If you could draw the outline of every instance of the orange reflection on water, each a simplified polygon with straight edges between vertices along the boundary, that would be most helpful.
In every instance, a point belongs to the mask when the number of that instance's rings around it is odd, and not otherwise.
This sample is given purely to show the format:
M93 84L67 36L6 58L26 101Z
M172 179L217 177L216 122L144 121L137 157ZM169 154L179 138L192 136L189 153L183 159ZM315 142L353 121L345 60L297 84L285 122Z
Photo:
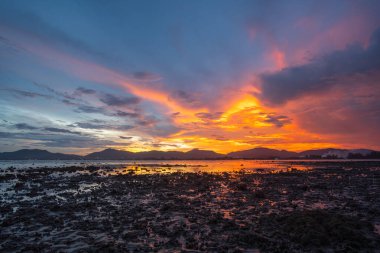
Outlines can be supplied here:
M201 173L203 172L210 173L276 173L294 171L303 171L312 169L312 166L309 166L301 164L293 164L289 161L279 160L173 160L166 160L164 161L136 161L132 163L117 166L112 172L108 173L109 175L126 174L166 174L179 172L186 173Z

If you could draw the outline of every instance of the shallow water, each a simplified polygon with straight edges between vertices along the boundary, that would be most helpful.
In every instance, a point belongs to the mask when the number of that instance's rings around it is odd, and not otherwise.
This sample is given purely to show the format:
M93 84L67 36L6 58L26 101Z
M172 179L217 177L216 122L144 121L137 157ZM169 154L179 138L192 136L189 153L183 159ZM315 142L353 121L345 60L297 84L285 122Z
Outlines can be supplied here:
M52 168L58 168L74 166L82 167L93 166L98 166L111 167L116 168L114 172L123 174L131 172L132 169L134 173L141 174L162 173L179 172L236 172L240 171L253 172L265 172L288 171L293 169L300 170L308 170L320 167L326 167L326 162L328 167L334 167L339 166L343 163L348 164L362 162L359 160L8 160L0 160L0 168L4 169L11 167L18 169L47 167ZM364 162L377 162L380 160L372 160Z
M313 252L320 247L320 229L329 229L330 220L338 224L326 245L331 251L355 249L355 251L371 252L380 246L378 235L380 207L380 163L372 161L359 162L338 160L330 161L282 161L263 161L229 160L225 161L13 161L3 162L0 171L0 224L2 228L0 242L0 252L49 252L53 251L68 252L97 252L101 251L126 252ZM309 233L315 240L305 246L298 236ZM293 225L293 219L308 221L310 226ZM295 228L296 236L288 233L288 226ZM322 217L325 223L310 232L319 223ZM202 173L174 173L178 171ZM343 231L343 236L336 236Z

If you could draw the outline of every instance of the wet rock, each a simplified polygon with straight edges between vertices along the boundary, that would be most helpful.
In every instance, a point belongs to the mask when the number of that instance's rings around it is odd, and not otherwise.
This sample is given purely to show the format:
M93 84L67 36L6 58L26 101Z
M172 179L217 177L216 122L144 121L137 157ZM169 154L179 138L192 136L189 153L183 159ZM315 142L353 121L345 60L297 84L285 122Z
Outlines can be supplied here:
M236 187L238 190L243 191L247 191L248 189L248 185L245 183L238 183Z
M338 166L327 169L328 164L323 164L326 168L308 171L290 171L279 173L269 173L265 170L258 174L245 172L212 174L208 173L181 173L140 175L136 172L140 166L131 174L113 167L83 167L79 166L17 170L0 170L0 182L6 185L1 194L0 211L0 251L70 251L97 252L101 251L126 252L155 252L160 250L168 252L194 251L209 252L251 252L250 250L260 248L260 252L299 252L325 250L351 252L363 251L370 252L378 248L378 238L374 234L372 223L378 222L380 206L372 180L377 167L372 164L346 171ZM146 166L144 172L151 173L160 169Z

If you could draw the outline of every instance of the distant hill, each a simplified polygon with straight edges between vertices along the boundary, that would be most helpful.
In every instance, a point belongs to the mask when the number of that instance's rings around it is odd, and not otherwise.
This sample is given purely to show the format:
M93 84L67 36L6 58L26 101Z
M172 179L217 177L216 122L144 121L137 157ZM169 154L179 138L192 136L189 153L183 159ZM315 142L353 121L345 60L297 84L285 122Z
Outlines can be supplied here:
M36 149L24 149L13 152L8 152L0 153L0 160L78 160L82 159L82 157L77 155L64 154L58 153L52 153L48 151L44 150Z
M280 150L265 148L254 148L254 149L232 152L228 154L228 157L234 158L249 159L266 159L283 158L281 159L290 158L296 158L298 157L298 153L284 150Z
M185 153L185 159L216 159L225 158L226 156L227 155L220 154L213 151L196 149L194 149Z
M112 149L109 148L98 152L91 153L83 157L84 159L89 160L126 160L135 159L134 155L135 153L127 151L118 150Z
M133 153L135 152L124 151L112 149L106 149L99 152L95 152L88 155L84 156L84 159L113 160L163 160L186 159L193 160L198 159L202 160L203 159L219 159L225 157L225 155L219 154L213 151L194 149L190 151L186 152L174 151L155 151L139 152Z
M0 160L84 160L82 159L91 160L193 160L216 159L302 159L340 158L359 159L380 159L380 152L367 149L335 149L331 148L325 149L308 150L297 153L284 150L278 150L261 147L252 149L234 152L232 152L226 155L220 154L213 151L207 150L194 149L186 152L176 151L156 151L134 152L118 150L109 148L101 151L88 154L84 156L56 153L52 153L46 150L34 149L24 149L13 152L8 152L0 153Z

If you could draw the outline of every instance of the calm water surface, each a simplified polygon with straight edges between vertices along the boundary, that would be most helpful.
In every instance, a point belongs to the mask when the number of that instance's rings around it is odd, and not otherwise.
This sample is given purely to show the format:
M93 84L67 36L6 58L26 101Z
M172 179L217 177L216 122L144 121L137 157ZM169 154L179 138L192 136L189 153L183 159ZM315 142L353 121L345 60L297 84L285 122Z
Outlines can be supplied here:
M279 171L287 171L292 169L303 170L307 170L319 167L326 167L326 161L330 167L340 166L341 163L359 162L356 159L355 161L349 160L127 160L73 160L11 160L9 161L0 161L0 168L7 168L11 167L24 169L24 168L59 167L79 166L83 167L90 166L101 166L114 168L114 173L128 173L132 171L143 174L150 173L190 172L230 172L239 171L256 172Z

